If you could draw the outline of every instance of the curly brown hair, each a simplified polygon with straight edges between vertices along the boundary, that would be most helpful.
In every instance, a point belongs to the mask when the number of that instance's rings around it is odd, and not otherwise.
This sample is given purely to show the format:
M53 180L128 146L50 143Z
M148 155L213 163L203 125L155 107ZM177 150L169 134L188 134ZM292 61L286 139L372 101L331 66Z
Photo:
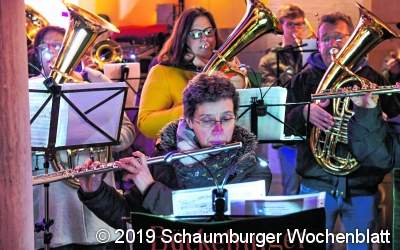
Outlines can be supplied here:
M216 102L223 99L230 99L233 101L234 111L235 116L238 110L239 102L239 97L234 86L230 81L230 80L220 73L216 73L212 75L209 75L205 73L200 73L191 80L184 90L183 95L184 117L189 119L193 118L197 106L207 102Z

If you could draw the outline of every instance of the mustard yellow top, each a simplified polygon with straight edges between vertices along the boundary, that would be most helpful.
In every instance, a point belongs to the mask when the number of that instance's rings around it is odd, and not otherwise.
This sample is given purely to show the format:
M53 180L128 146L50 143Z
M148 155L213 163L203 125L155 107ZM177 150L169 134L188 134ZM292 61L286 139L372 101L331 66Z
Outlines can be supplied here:
M140 131L147 137L152 138L156 138L160 130L169 122L179 119L183 114L183 91L189 80L195 76L195 72L168 66L160 65L156 65L149 72L142 91L138 115L137 125Z

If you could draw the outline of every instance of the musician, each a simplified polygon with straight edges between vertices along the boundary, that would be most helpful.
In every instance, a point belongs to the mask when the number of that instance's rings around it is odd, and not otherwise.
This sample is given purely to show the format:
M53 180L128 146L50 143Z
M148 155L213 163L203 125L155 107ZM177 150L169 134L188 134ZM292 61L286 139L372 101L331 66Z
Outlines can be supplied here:
M164 45L158 56L158 64L151 68L144 85L141 95L137 125L139 129L146 137L155 139L161 129L168 123L181 117L183 112L182 97L182 93L189 80L201 71L211 57L214 50L220 46L221 42L214 19L211 13L203 8L191 8L185 10L176 21L171 35ZM238 88L244 87L244 80L239 76L233 76L231 79ZM234 61L231 66L238 65Z
M373 166L377 168L382 168L389 169L394 167L396 168L400 168L400 116L387 120L384 119L380 105L378 105L378 96L373 96L370 94L366 94L363 96L357 97L353 97L352 100L355 105L354 110L355 114L350 120L348 128L348 131L351 148L354 155L361 164ZM400 82L396 84L400 89Z
M390 53L389 57L386 61L385 59L383 75L391 84L393 84L400 81L400 64L399 51L395 52L393 51L391 52Z
M123 228L124 224L121 218L129 215L129 211L144 211L156 214L172 214L172 190L214 186L215 178L220 184L230 168L233 167L232 171L228 178L228 183L234 183L258 180L266 180L266 193L268 193L271 180L271 174L269 168L260 166L255 156L256 137L244 128L235 125L235 121L238 107L238 95L234 87L228 79L218 74L210 76L202 72L192 79L184 91L183 98L184 119L171 122L162 129L156 149L158 154L162 155L172 151L179 151L194 150L215 145L242 142L244 146L237 150L224 151L215 155L208 155L196 156L196 160L189 157L173 162L171 167L165 164L153 165L148 166L146 162L147 157L140 152L134 152L132 157L122 159L116 163L127 172L126 178L132 180L136 186L128 193L122 196L113 188L101 181L100 175L80 178L81 187L78 192L80 198L86 206L92 210L97 216L116 228ZM90 168L95 166L99 163L88 161L78 168Z
M281 6L278 12L277 16L279 19L283 32L282 41L278 47L274 48L268 49L266 54L260 59L259 66L259 71L262 75L262 85L265 86L276 85L280 86L288 81L297 73L302 69L302 55L299 48L292 48L301 45L302 39L306 38L306 32L305 13L299 6L292 4L286 4ZM276 77L278 76L277 72L278 68L277 61L279 55L279 79Z
M54 225L50 226L50 231L53 235L51 242L51 247L68 250L72 249L106 249L106 245L100 245L96 238L96 230L103 228L110 228L85 207L84 207L76 196L76 189L65 182L58 182L50 185L50 218L54 220ZM40 70L40 73L48 76L58 53L61 48L65 32L63 28L52 26L46 26L37 33L34 43L34 48L37 65L37 71ZM112 152L117 153L129 149L135 138L135 131L133 125L125 114L121 129L120 140L120 144L112 147ZM34 195L34 210L35 222L40 221L44 216L43 186L35 186L33 191ZM111 81L98 71L91 69L84 69L80 72L74 71L73 75L76 79L98 82ZM35 249L43 247L43 232L35 233ZM44 76L40 75L29 80L32 81L38 81L43 82ZM105 180L114 185L113 175L108 174ZM34 175L44 174L44 170L41 168L35 171ZM84 159L89 155L82 155L80 157Z
M354 172L345 176L333 175L324 170L315 160L308 142L298 143L297 171L302 177L300 193L326 192L325 208L326 214L326 228L332 233L337 217L341 219L346 232L353 232L357 229L361 232L365 232L369 227L372 231L375 227L377 210L376 199L378 185L390 168L374 168L367 165L362 166ZM353 24L349 16L337 12L322 16L318 29L317 40L319 52L309 57L308 66L292 79L288 92L287 102L303 102L310 101L311 94L315 93L319 83L331 61L331 49L341 49L345 44L353 30ZM315 126L324 131L331 129L334 124L334 120L331 114L324 109L329 105L329 101L310 104L309 127ZM288 123L305 135L308 112L308 105L289 106L286 119ZM384 78L377 73L363 59L355 68L356 73L374 82L384 82ZM368 249L368 244L364 243L353 245L349 243L347 249Z
M259 66L259 70L262 75L262 86L276 85L281 86L288 82L292 77L302 69L302 55L299 48L292 48L298 46L302 39L305 38L306 29L304 12L299 6L292 4L284 4L278 11L278 17L283 31L282 42L278 47L267 50L267 53L260 59ZM278 155L281 168L283 192L284 195L292 195L298 193L300 179L295 170L296 166L296 150L294 146L278 146ZM279 68L279 80L277 75L278 66ZM279 57L279 67L278 65L278 56Z

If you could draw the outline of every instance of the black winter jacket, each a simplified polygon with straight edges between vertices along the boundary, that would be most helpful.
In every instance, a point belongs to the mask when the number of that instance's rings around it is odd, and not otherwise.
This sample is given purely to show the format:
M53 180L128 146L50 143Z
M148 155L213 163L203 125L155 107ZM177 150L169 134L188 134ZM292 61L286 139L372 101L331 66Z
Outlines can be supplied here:
M315 160L310 148L308 139L306 142L300 142L297 146L298 151L297 156L297 173L303 177L302 182L305 186L321 191L325 191L334 195L340 195L345 197L349 195L363 195L372 194L377 191L377 186L382 180L384 176L390 169L382 166L371 166L363 165L357 170L346 176L342 177L331 174L322 169ZM315 93L316 89L326 70L326 68L319 53L311 55L308 61L309 65L302 71L292 79L290 87L288 89L287 103L304 102L309 102L311 99L311 94ZM305 135L307 126L306 121L303 116L303 112L304 105L288 106L286 117L287 122L301 134ZM363 66L359 67L358 74L376 83L385 83L384 78L363 62ZM350 152L349 145L342 144L339 149L343 152ZM399 111L387 109L386 112L393 114ZM308 135L310 134L312 126L309 122L308 127Z
M349 139L353 154L361 164L381 168L389 169L394 167L400 169L400 117L387 122L383 120L380 107L370 109L355 107L355 114L351 119L348 126L349 132Z
M150 165L149 167L155 181L142 196L136 187L132 188L128 194L121 195L113 188L104 183L100 187L95 193L85 193L80 189L78 192L79 197L84 204L100 218L110 225L116 228L124 228L124 224L121 218L125 216L129 216L129 211L149 212L155 214L160 214L165 215L172 214L172 191L182 189L212 186L214 185L213 179L209 175L204 167L199 164L194 164L189 167L185 166L178 161L174 161L172 166L162 165ZM243 147L237 150L231 150L214 155L203 160L204 163L218 180L219 184L232 165L236 167L234 168L226 183L234 183L261 180L266 180L266 193L268 193L272 177L268 167L261 167L258 163L256 157L255 150L257 143L255 136L243 128L236 126L233 133L232 142L243 142ZM157 154L161 155L176 150L176 138L177 122L172 122L161 131L160 142L157 146Z

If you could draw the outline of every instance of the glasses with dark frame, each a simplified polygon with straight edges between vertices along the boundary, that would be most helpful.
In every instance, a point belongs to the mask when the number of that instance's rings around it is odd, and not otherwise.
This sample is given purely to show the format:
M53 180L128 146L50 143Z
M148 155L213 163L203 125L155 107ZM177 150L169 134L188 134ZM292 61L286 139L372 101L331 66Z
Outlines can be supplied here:
M216 32L215 28L209 27L202 30L200 29L194 29L189 32L189 36L193 39L195 40L199 39L204 36L207 37L212 37L214 36Z

